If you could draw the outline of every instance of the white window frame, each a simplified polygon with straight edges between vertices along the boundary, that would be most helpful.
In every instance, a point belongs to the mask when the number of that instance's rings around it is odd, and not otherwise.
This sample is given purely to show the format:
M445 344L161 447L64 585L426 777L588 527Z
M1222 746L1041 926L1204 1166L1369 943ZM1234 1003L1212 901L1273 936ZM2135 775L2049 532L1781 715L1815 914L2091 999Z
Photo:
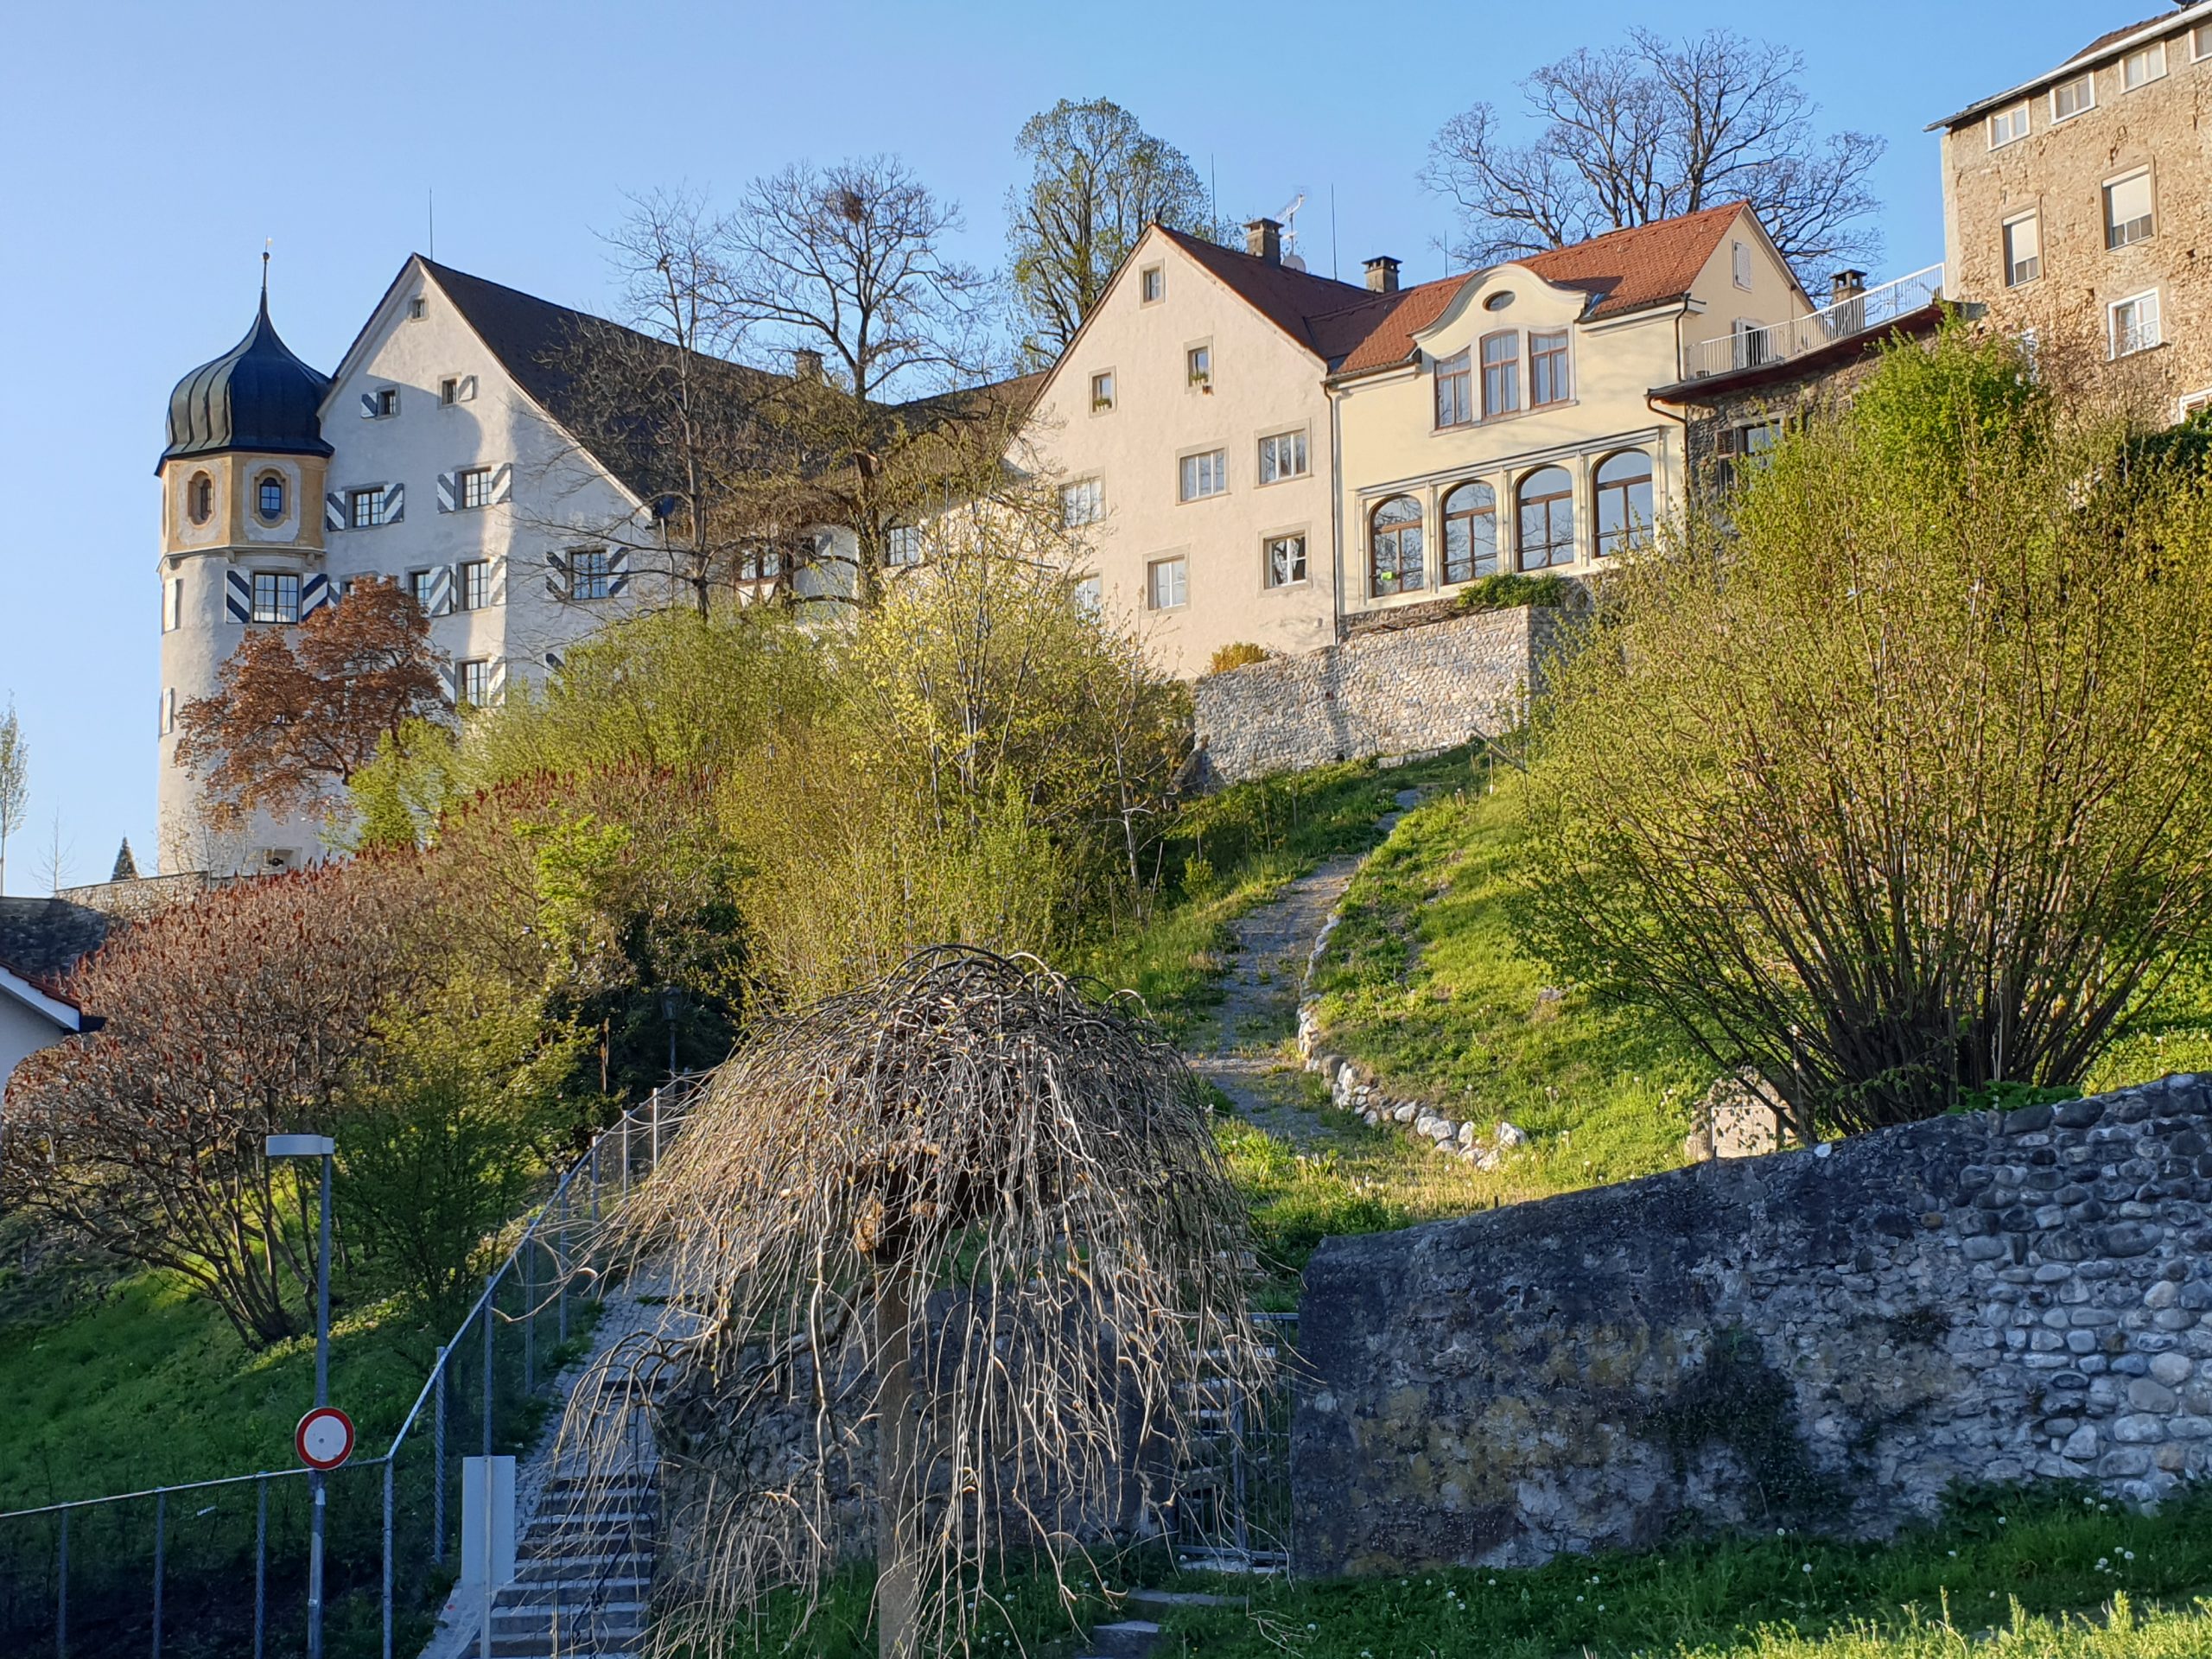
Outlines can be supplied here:
M2031 210L2004 219L2000 228L2000 253L2005 284L2008 289L2024 286L2039 279L2042 274L2040 251L2040 210ZM2034 270L2025 276L2016 277L2013 236L2016 228L2023 226L2032 226L2035 237Z
M2123 93L2139 90L2164 78L2168 72L2165 41L2159 39L2124 55L2120 62L2120 82ZM2140 79L2131 79L2132 67L2140 61L2146 70Z
M454 478L454 501L456 511L473 511L488 508L493 503L493 469L488 467L477 467L461 469Z
M886 545L886 563L892 568L909 568L919 565L923 561L923 531L917 525L895 524L888 529Z
M1190 387L1204 391L1211 391L1214 378L1211 364L1211 340L1189 345L1185 349L1185 379Z
M454 688L459 702L469 707L480 709L489 706L492 701L492 663L488 658L462 659L454 664ZM473 696L470 683L472 679L480 682Z
M1732 276L1735 286L1746 291L1753 289L1754 269L1751 245L1739 239L1732 242Z
M1103 478L1095 475L1063 483L1060 490L1062 529L1066 530L1079 529L1101 522L1104 516Z
M1173 554L1147 562L1145 596L1147 610L1154 612L1179 610L1188 607L1188 554ZM1173 597L1166 603L1160 603L1160 581L1161 574L1171 569L1175 573L1172 587Z
M1094 415L1111 412L1117 405L1118 387L1115 370L1110 367L1092 372L1090 378L1090 410Z
M2191 62L2202 62L2212 59L2212 21L2196 25L2191 35Z
M2075 118L2095 109L2097 105L2094 71L2091 70L2054 86L2050 93L2051 117L2054 124ZM2058 100L2061 93L2075 87L2086 88L2085 99L2071 111L2061 111Z
M1077 614L1088 620L1097 620L1103 613L1103 579L1096 573L1077 576L1072 585L1071 600Z
M1141 268L1140 273L1140 303L1147 305L1161 303L1165 297L1165 264L1153 264Z
M2107 335L2110 360L2116 360L2163 346L2163 307L2159 290L2155 288L2109 302L2107 306ZM2137 342L2124 351L2118 320L2121 309L2129 307L2136 308L2137 320L2130 330L2130 338ZM2141 309L2147 301L2151 311L2152 339L2142 339Z
M164 688L160 712L159 730L161 735L168 735L175 731L176 721L176 693L174 687Z
M256 626L295 626L301 620L302 579L297 573L277 571L256 571L250 573L250 620ZM264 615L263 582L270 582L269 614ZM289 582L289 615L282 613L287 607L281 596Z
M1988 149L1993 151L2029 137L2031 129L2031 100L2024 99L1991 114L1986 124ZM2003 125L2000 137L2000 122Z
M2101 185L2100 206L2106 250L2113 253L2154 238L2158 233L2155 183L2151 168L2143 165L2107 179ZM2113 213L2113 192L2139 179L2143 182L2148 211L2136 219L2115 222ZM2115 242L2113 235L2124 225L2133 225L2140 220L2148 221L2149 228L2140 235Z
M1179 455L1179 503L1188 504L1226 495L1229 490L1225 448L1217 447ZM1193 488L1195 485L1204 482L1210 474L1214 486L1209 489Z
M2201 391L2181 396L2177 401L2177 419L2184 422L2200 409L2212 408L2212 386Z
M1270 533L1262 537L1262 586L1265 591L1275 591L1308 585L1311 578L1311 540L1306 530L1300 529ZM1277 580L1274 554L1278 545L1294 541L1300 544L1297 562L1300 575Z
M164 632L175 631L181 627L182 604L182 578L177 577L164 582L162 609L163 620L162 629Z
M476 559L458 563L454 569L454 598L455 610L472 611L490 608L492 589L492 564L488 559Z
M1263 435L1258 442L1256 482L1261 486L1311 476L1309 429L1304 427ZM1297 463L1296 470L1285 470L1282 466L1282 446L1292 446Z

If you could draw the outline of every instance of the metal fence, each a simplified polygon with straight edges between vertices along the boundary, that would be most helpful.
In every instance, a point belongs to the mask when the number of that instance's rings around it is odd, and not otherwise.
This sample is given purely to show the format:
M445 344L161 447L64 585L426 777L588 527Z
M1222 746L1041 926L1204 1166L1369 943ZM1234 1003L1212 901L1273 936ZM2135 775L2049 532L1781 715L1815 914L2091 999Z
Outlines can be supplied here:
M698 1078L685 1077L658 1090L604 1131L554 1182L433 1367L415 1403L382 1454L353 1460L327 1478L325 1645L329 1659L391 1659L425 1641L459 1567L461 1461L465 1456L525 1452L549 1423L558 1370L588 1347L597 1301L579 1282L601 1217L653 1170L689 1109ZM298 1653L305 1643L308 1524L307 1471L296 1467L0 1513L0 1654L76 1659L194 1659Z
M1276 1363L1272 1389L1258 1394L1225 1377L1200 1381L1199 1433L1188 1459L1175 1473L1174 1495L1166 1511L1166 1535L1179 1561L1194 1567L1231 1572L1284 1572L1290 1567L1291 1511L1290 1432L1298 1371L1295 1314L1256 1313L1252 1316L1271 1343Z
M1740 327L1731 334L1689 346L1685 353L1685 378L1699 378L1783 362L1899 320L1942 298L1946 268L1939 264L1867 290L1845 296L1808 315L1762 328Z

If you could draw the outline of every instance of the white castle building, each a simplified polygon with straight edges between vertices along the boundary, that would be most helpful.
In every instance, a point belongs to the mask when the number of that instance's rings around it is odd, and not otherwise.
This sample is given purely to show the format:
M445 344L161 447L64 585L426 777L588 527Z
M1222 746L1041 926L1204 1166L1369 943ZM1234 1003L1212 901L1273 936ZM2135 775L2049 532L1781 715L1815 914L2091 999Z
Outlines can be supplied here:
M270 321L265 282L257 318L236 347L186 376L171 393L162 481L159 806L163 869L270 870L321 858L316 823L263 816L219 834L204 812L197 776L176 762L178 709L218 689L220 665L251 629L302 623L365 575L397 579L423 603L456 699L480 705L496 700L508 683L543 674L565 645L652 594L627 563L640 537L607 532L651 522L643 484L565 429L557 414L582 331L612 325L416 256L409 258L333 374L318 373L288 350Z

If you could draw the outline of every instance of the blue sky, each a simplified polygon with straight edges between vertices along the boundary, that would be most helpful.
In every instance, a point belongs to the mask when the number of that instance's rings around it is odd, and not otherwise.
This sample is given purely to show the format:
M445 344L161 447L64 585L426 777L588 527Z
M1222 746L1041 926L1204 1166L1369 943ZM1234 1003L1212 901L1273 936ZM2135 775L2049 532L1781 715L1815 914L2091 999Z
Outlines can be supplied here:
M157 683L156 461L167 393L181 373L232 346L250 322L263 239L274 238L273 315L294 350L330 369L406 255L427 241L427 195L435 188L437 257L461 268L583 308L606 308L611 290L598 232L621 218L624 193L683 181L724 192L791 159L893 149L967 211L970 257L997 263L1018 125L1059 97L1112 97L1212 171L1224 214L1271 213L1304 188L1303 248L1316 270L1327 270L1331 190L1344 271L1375 252L1403 257L1408 282L1443 273L1433 245L1449 219L1414 179L1435 128L1478 98L1510 105L1520 74L1581 44L1605 44L1654 11L1611 0L1564 5L1192 3L872 5L831 0L793 3L273 4L79 1L13 10L0 67L0 453L10 510L0 515L0 702L13 695L33 753L31 826L10 849L9 891L37 891L58 821L67 880L103 877L122 836L151 861ZM2152 12L2150 0L1858 1L1840 12L1768 8L1772 29L1796 31L1825 121L1883 134L1891 145L1873 186L1886 205L1887 273L1942 257L1940 177L1927 121L2052 65L2098 34ZM1666 14L1671 32L1745 22L1758 9L1682 0Z

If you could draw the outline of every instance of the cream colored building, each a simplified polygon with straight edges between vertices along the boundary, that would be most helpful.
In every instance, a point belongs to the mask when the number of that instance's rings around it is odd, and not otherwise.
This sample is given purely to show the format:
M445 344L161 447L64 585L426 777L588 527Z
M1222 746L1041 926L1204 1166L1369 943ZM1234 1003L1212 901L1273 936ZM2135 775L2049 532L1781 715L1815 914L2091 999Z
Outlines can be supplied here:
M1934 124L1942 133L1947 255L1952 293L1983 306L1993 326L2033 339L2068 365L2084 365L2086 383L2142 397L2148 417L2171 420L2212 400L2212 0L2202 0L2106 34L2059 66Z
M1319 277L1285 263L1275 222L1254 220L1243 253L1156 227L1143 238L1040 392L1029 442L1040 463L1061 480L1067 519L1087 534L1089 588L1111 614L1136 619L1164 667L1192 676L1224 645L1244 642L1288 655L1336 643L1361 617L1448 595L1480 575L1517 570L1587 574L1684 493L1681 420L1652 404L1650 391L1688 378L1693 359L1756 352L1774 327L1810 315L1812 306L1750 212L1732 205L1401 290L1395 259L1370 259L1363 288Z

